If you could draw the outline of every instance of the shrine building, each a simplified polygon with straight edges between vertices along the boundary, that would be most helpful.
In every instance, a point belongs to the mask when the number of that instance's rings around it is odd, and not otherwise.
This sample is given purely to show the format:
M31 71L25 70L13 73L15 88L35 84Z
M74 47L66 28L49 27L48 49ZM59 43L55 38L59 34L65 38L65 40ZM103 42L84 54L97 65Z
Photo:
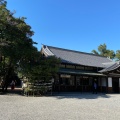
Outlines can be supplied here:
M84 92L92 92L93 84L94 81L96 81L98 90L98 92L107 93L120 93L120 62L115 62L113 61L109 58L97 55L90 53L81 52L77 51L60 48L44 45L42 45L41 51L43 55L47 57L52 56L56 56L56 57L61 59L61 62L60 67L58 73L54 79L53 90L53 91L58 92L69 92L73 91Z

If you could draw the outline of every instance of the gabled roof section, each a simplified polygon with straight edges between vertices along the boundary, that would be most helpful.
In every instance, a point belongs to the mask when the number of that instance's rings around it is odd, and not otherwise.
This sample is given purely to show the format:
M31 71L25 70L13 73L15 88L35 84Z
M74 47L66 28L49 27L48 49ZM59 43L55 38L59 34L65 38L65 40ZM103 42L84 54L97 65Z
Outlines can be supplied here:
M117 69L120 68L120 62L118 62L114 63L114 64L110 66L105 68L105 69L98 71L101 73L109 72Z
M45 56L54 56L54 55L47 46L43 45L41 50L42 52L42 54L43 52Z
M108 58L97 55L94 54L81 52L77 51L71 50L60 48L49 46L43 45L42 50L43 48L43 52L47 55L46 56L54 55L59 58L61 58L62 62L66 63L75 64L83 65L88 66L99 67L104 68L106 67L105 63L110 62L111 62L113 61Z

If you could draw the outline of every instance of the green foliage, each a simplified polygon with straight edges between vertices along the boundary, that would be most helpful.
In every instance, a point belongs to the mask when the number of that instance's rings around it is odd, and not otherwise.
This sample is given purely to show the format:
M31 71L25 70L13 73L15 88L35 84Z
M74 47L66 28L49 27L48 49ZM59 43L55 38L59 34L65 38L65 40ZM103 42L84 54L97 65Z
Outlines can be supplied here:
M115 52L112 50L107 50L105 54L104 55L104 56L109 57L111 58L109 59L114 59L115 55Z
M7 9L6 6L7 3L5 1L1 0L0 3L0 55L3 56L4 56L4 60L2 60L0 64L0 68L2 72L1 76L2 75L6 84L10 83L9 78L14 75L14 73L18 67L22 64L22 59L26 59L26 57L28 61L29 60L31 56L31 51L33 51L32 54L35 51L33 45L34 42L33 41L31 38L34 33L35 32L31 31L31 27L25 23L25 18L16 18L12 15L15 15ZM25 62L24 64L26 64Z
M101 56L105 56L107 52L107 47L105 43L102 45L98 46L98 50Z
M117 49L115 58L118 60L120 60L120 50L118 50Z
M102 44L98 46L98 51L94 50L92 50L92 54L93 52L94 54L103 56L108 57L111 59L114 59L115 55L115 52L112 50L107 49L107 47L105 43L102 45Z
M92 54L93 53L97 55L99 55L99 54L96 50L92 50Z
M18 62L24 54L24 56L25 56L29 55L26 53L29 51L30 54L30 47L32 47L33 42L31 38L32 34L33 36L33 31L31 31L31 27L25 23L25 19L21 18L15 18L12 13L8 10L6 8L6 4L4 4L0 6L0 19L1 17L0 22L0 40L2 44L0 46L0 50L2 54L3 55L8 58L9 65L10 63L14 64Z
M48 58L43 57L40 53L39 54L38 59L36 56L35 60L31 61L30 65L30 69L29 69L27 74L31 81L32 80L37 80L44 79L45 82L46 80L46 82L50 80L51 78L55 76L58 71L60 62L60 60L53 56Z
M45 81L49 81L57 72L59 67L59 64L60 60L54 57L44 58L41 54L37 49L37 48L33 46L33 44L37 44L31 38L34 34L35 33L31 30L31 26L27 25L25 21L26 18L23 17L19 18L14 17L14 13L10 12L6 7L6 3L7 4L4 0L0 0L0 57L3 56L4 58L1 62L0 60L0 65L1 73L0 71L1 76L3 76L5 81L8 83L9 78L14 75L15 72L18 72L20 76L25 76L28 78L29 82L34 83L36 79L37 80L40 80L44 78Z
M37 55L34 57L36 58L31 61L30 62L31 67L29 68L27 72L25 70L27 69L25 68L23 73L22 74L28 78L27 86L24 90L26 91L24 92L30 93L41 94L41 95L46 93L48 91L52 89L52 83L51 79L54 78L54 77L58 71L60 62L60 59L56 58L55 56L47 57L47 58L42 56L42 54L38 52L39 53L37 57Z

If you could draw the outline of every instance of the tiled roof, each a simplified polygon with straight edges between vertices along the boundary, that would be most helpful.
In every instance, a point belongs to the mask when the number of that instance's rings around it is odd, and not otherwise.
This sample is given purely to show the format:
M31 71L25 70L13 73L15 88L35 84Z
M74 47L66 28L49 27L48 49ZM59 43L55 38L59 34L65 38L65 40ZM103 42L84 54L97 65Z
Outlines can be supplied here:
M47 56L54 55L59 58L61 58L62 62L73 64L78 64L80 65L91 66L105 68L106 66L104 63L112 62L113 61L108 58L97 55L90 53L86 53L77 51L71 50L60 48L49 46L43 45L42 50L46 55Z
M98 72L105 73L103 72L108 72L116 69L120 67L120 63L119 65L117 62L112 65Z

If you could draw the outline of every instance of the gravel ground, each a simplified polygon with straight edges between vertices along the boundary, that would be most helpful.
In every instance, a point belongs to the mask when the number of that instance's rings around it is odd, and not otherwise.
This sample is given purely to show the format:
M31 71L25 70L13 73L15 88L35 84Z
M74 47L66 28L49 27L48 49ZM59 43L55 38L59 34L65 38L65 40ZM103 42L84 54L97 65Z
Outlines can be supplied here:
M53 96L45 97L27 97L14 94L0 95L0 120L120 120L120 94L95 94L87 93L83 94L79 93L71 93L67 94L65 93L61 93L63 94L58 94Z

